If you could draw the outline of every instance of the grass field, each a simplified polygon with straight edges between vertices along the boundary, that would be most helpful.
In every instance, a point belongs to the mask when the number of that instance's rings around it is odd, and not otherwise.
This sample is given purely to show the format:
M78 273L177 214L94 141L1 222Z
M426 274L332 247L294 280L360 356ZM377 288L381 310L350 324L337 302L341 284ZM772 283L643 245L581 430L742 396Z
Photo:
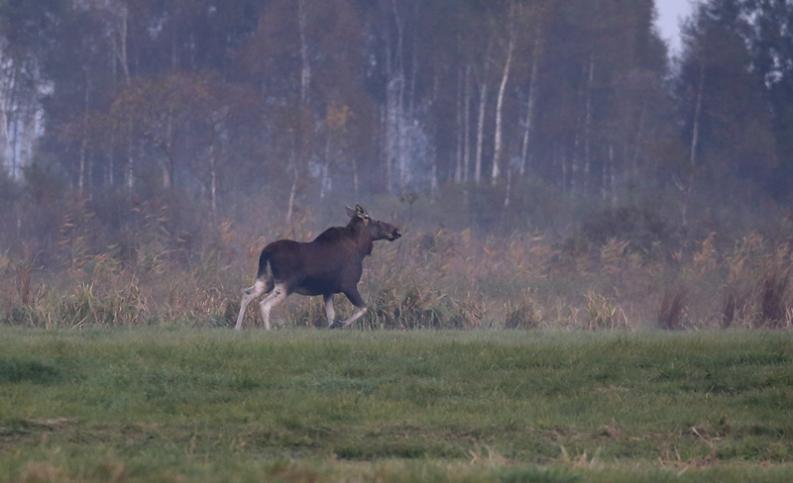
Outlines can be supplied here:
M484 481L790 481L793 477L793 334L784 332L612 333L500 332L380 332L285 330L275 332L175 329L44 331L0 328L0 481Z

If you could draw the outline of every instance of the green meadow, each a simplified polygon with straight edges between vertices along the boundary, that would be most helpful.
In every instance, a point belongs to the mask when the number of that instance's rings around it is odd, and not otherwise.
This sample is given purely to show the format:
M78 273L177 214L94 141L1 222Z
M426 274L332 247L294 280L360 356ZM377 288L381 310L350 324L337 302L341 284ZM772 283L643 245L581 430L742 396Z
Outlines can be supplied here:
M656 332L430 331L390 332L301 330L259 331L199 330L186 328L54 330L0 328L0 481L490 481L494 482L575 481L793 481L793 334L788 332L738 331L669 333Z

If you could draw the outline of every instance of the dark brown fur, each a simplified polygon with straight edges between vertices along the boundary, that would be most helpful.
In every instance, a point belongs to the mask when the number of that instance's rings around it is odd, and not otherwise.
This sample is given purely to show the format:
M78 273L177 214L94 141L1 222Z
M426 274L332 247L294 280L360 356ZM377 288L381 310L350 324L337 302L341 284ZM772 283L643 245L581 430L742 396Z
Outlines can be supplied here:
M356 286L361 278L363 258L371 254L374 241L383 240L393 241L401 236L399 230L391 224L371 219L362 208L358 207L351 214L351 219L347 226L330 228L324 231L311 242L299 242L291 240L278 240L266 246L260 254L257 279L266 283L266 292L271 292L276 284L284 284L287 294L294 293L311 296L321 295L328 296L339 293L345 294L352 304L360 308L366 306Z

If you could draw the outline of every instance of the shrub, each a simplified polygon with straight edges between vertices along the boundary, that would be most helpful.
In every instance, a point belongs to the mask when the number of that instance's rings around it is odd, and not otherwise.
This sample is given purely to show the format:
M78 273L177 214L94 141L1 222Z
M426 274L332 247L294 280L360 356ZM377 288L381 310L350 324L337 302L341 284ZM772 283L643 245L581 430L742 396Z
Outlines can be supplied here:
M628 328L629 326L624 310L620 307L612 300L600 294L591 291L586 294L586 302L584 314L585 318L582 328L589 330L595 330Z

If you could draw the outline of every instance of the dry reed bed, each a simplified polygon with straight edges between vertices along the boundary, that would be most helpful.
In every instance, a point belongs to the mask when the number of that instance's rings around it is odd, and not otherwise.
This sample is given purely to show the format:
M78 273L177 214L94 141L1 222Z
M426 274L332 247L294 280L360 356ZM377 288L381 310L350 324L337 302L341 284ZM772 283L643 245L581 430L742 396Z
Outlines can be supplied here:
M515 234L507 237L478 236L471 231L437 230L409 230L400 242L379 244L365 264L362 291L373 309L359 325L365 328L409 329L418 328L504 328L513 329L556 328L589 330L630 329L653 325L665 329L731 327L784 329L793 326L793 295L791 291L791 243L770 241L758 233L749 233L732 241L720 240L717 233L668 254L659 245L650 250L637 248L630 240L610 239L600 244L561 243L538 233ZM240 289L251 281L259 249L268 241L285 236L308 240L317 233L308 214L284 231L265 238L254 226L225 220L204 223L200 236L175 229L166 207L149 206L137 207L135 229L110 242L102 239L88 210L78 206L63 216L57 241L44 264L40 253L28 248L14 255L0 253L0 323L36 327L122 326L173 323L203 326L229 326L237 311ZM284 324L300 326L324 326L320 302L295 295L274 316ZM248 326L258 325L257 311L248 311ZM277 220L265 226L278 226Z

